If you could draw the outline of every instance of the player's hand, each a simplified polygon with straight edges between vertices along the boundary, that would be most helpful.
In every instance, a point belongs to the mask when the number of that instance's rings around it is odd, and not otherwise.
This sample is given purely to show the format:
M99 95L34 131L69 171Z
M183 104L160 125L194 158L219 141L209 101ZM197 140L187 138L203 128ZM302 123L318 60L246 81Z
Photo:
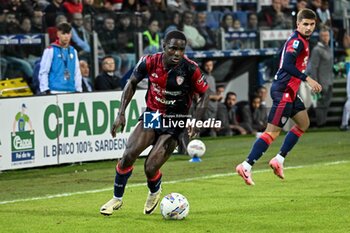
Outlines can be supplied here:
M308 76L306 79L307 82L311 88L312 92L317 93L321 92L322 90L322 86L316 81L310 77Z
M123 132L125 126L125 122L126 122L124 113L121 113L120 115L119 113L115 120L112 126L111 133L111 134L113 138L115 137L118 130L118 128L120 128L120 132Z
M189 138L191 139L196 137L199 136L199 129L197 127L193 127L189 126L188 131Z

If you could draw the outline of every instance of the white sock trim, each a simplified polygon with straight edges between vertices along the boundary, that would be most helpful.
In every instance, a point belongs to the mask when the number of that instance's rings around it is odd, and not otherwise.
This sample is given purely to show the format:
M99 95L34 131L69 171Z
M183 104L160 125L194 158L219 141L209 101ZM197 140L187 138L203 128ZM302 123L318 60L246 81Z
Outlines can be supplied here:
M251 165L246 161L245 160L242 164L243 168L248 171L250 172L252 167L252 165Z
M283 164L285 159L284 157L279 154L278 153L275 157L280 164Z

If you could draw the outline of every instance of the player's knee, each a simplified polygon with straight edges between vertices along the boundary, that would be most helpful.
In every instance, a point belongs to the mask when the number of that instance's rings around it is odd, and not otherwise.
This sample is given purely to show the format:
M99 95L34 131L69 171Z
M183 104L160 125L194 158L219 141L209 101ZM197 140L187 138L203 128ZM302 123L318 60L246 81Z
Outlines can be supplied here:
M149 179L153 178L156 174L158 170L158 168L152 165L146 165L144 171L147 178Z
M304 124L299 124L298 126L301 130L305 132L309 127L310 125L310 120L308 119L304 119L306 120L302 123Z

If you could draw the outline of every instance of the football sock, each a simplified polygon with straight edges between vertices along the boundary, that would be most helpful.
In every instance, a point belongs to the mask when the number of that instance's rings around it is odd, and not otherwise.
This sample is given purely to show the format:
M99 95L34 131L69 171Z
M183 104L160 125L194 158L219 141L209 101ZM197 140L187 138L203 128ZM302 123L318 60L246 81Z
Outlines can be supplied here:
M277 154L275 157L280 164L283 164L284 162L285 157L281 156L283 155Z
M279 153L282 157L286 157L289 151L291 151L294 146L298 141L298 140L304 133L304 131L299 128L299 127L295 125L292 128L287 134L285 138Z
M127 184L128 179L131 175L132 174L133 166L128 167L124 169L120 169L119 166L119 162L116 167L116 173L114 187L114 197L117 198L121 199L124 193L126 184Z
M242 164L243 168L248 171L251 171L252 165L251 166L248 162L244 161Z
M161 183L162 173L158 170L153 178L147 180L147 184L149 189L151 193L155 193L160 189Z
M251 151L246 160L246 162L250 164L250 165L254 165L254 164L263 154L268 148L269 146L273 141L274 140L268 133L264 132L255 142L251 150Z

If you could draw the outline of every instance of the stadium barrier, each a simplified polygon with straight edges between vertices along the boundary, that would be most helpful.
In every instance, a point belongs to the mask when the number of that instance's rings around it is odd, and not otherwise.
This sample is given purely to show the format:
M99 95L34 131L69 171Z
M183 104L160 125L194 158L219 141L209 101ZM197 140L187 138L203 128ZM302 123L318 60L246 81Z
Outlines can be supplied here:
M128 136L137 123L139 117L145 109L145 103L144 98L146 91L138 89L126 110L127 122L123 133L118 133L116 138L112 138L110 134L111 126L118 112L122 91L109 92L83 93L29 97L0 99L0 108L4 110L0 112L1 125L0 138L0 170L7 170L77 162L120 158L124 151Z

